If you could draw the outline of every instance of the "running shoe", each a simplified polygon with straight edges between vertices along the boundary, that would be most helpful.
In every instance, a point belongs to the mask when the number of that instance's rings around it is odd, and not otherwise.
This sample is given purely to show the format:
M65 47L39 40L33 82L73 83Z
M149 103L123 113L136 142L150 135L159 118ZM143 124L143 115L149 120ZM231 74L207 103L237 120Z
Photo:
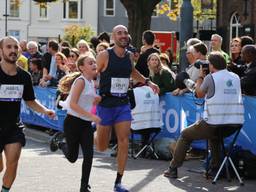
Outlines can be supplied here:
M125 188L125 187L120 184L122 183L119 183L115 185L114 188L114 192L129 192L129 190Z
M53 152L57 151L59 149L59 145L62 141L64 137L64 134L61 132L56 132L53 136L50 141L50 150Z
M164 176L170 178L177 178L178 177L178 173L177 168L173 168L169 167L164 173Z

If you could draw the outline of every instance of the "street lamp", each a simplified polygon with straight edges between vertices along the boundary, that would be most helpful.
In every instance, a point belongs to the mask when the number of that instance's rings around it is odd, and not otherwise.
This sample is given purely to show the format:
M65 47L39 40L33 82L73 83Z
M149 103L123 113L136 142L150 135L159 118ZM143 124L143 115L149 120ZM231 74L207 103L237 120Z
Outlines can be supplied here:
M5 36L8 36L7 23L8 18L9 14L7 14L7 0L5 0L5 14L3 15L5 18Z
M184 71L187 66L186 51L186 41L193 36L193 8L191 2L191 0L183 0L180 13L180 30L179 28L180 36L179 40L180 42L180 60L179 58L180 71Z

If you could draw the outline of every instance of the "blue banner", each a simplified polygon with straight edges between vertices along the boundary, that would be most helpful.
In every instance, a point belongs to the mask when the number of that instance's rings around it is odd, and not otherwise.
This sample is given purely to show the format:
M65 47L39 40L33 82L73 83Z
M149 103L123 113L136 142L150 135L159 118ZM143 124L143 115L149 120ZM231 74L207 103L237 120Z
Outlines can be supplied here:
M184 96L173 96L169 93L161 97L160 101L160 105L162 109L163 119L164 126L162 131L160 137L166 137L173 138L177 139L179 137L181 130L185 129L189 125L197 121L202 117L203 107L203 100L194 98L193 94L187 94ZM256 98L252 97L244 96L243 98L245 110L245 121L242 129L237 140L237 144L241 146L243 149L247 149L256 154L256 132L254 128L256 123ZM205 140L203 141L197 141L193 142L192 146L198 148L205 148L206 144Z
M160 98L160 105L162 113L162 117L164 125L159 137L167 137L176 139L179 137L181 130L185 129L189 125L200 119L202 115L203 109L203 100L194 98L191 93L184 96L173 96L168 93ZM61 110L57 110L55 102L56 98L56 89L48 88L34 87L35 93L37 98L42 104L51 109L55 110L57 115L55 119L50 119L44 115L33 112L29 109L23 104L21 110L21 117L23 122L28 124L37 125L58 130L63 130L63 123L66 113L66 112ZM256 132L254 128L256 123L256 98L252 97L244 96L245 116L245 122L238 138L237 144L241 146L245 149L249 149L256 155ZM193 143L193 147L201 148L205 148L205 141L197 141Z
M24 123L40 126L57 130L62 130L61 122L59 122L59 117L60 116L56 115L55 119L50 119L46 116L42 114L35 112L34 112L25 105L23 100L22 104L21 109L21 118ZM42 104L48 108L57 111L56 108L56 89L52 88L51 88L34 87L35 95L37 100Z

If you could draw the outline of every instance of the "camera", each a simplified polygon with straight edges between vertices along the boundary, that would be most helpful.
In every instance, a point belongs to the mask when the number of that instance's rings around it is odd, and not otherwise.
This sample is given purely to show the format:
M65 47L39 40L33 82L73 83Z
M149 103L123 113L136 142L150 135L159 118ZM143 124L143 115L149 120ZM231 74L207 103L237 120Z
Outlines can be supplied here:
M182 89L186 88L186 84L185 86L184 81L186 79L189 79L190 78L188 74L187 73L183 71L184 72L181 72L176 75L175 84L177 88Z
M197 60L194 64L194 65L197 69L201 69L200 68L201 65L204 73L204 75L206 75L210 73L209 68L209 61L207 60Z
M193 80L189 79L184 79L183 82L189 91L194 92L196 87L195 84L195 82Z

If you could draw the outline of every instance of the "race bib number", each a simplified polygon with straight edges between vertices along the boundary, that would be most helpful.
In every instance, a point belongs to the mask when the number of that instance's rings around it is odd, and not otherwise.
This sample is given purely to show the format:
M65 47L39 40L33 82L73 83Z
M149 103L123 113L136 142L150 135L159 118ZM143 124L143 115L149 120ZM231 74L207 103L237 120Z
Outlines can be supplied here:
M127 91L129 86L129 78L111 78L111 91L110 89L111 94L115 96L122 97L127 95Z
M4 84L0 85L0 101L21 101L23 93L24 87L24 85L7 84Z

